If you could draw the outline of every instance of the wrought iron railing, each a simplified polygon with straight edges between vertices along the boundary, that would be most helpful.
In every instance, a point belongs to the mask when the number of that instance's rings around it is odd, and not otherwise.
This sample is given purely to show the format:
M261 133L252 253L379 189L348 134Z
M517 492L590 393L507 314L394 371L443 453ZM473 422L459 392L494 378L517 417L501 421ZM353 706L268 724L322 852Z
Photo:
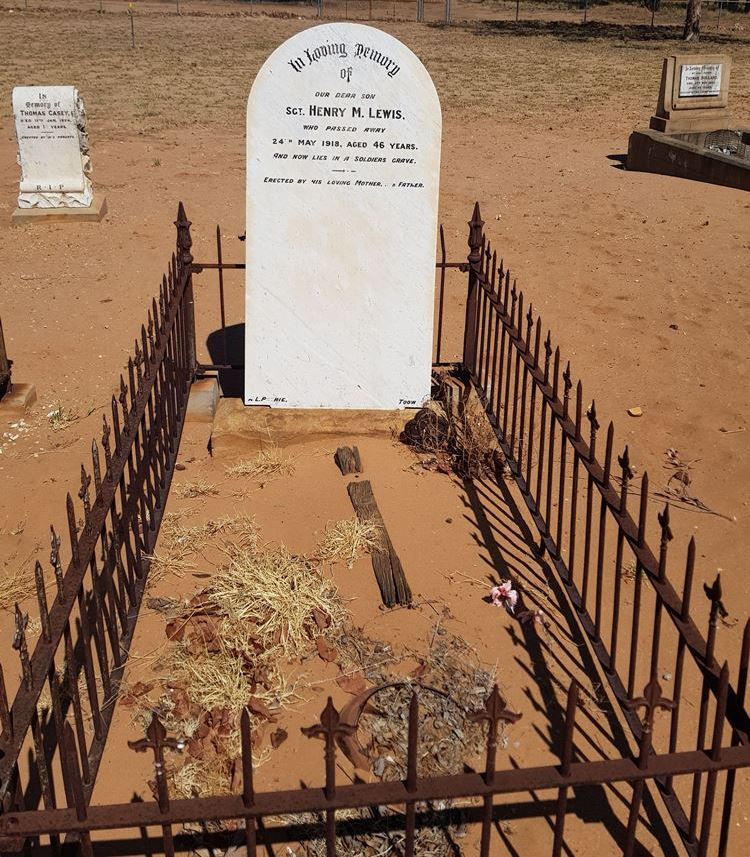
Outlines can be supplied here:
M68 806L78 799L90 800L115 707L114 703L127 657L171 480L196 363L193 313L190 224L180 203L177 220L177 245L160 288L158 303L154 300L127 367L127 378L120 377L118 398L111 397L111 423L104 416L101 440L104 462L94 440L90 472L82 464L79 511L69 492L66 509L70 556L64 571L62 539L52 527L50 561L55 581L54 593L48 597L42 565L37 561L35 571L41 634L31 654L27 649L26 618L16 604L14 647L19 654L22 679L11 705L0 668L0 798L4 820L13 811L34 810L40 805L51 811L58 805L55 783L63 781ZM66 728L69 732L69 748L81 766L80 791L61 765L60 747ZM39 699L47 689L51 717L39 712ZM59 847L59 833L51 836L53 848ZM72 731L66 719L72 710L74 727ZM22 751L29 750L29 759L21 762ZM11 834L12 826L4 825L4 833Z

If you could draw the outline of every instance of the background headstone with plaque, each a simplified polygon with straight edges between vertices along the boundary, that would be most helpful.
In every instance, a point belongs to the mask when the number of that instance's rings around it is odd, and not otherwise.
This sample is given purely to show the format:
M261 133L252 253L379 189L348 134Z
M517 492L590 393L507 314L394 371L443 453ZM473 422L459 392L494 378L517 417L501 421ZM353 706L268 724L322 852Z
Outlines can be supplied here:
M684 133L710 131L731 127L728 106L731 59L728 55L685 54L666 57L663 62L662 75L656 112L651 118L649 128L666 133Z

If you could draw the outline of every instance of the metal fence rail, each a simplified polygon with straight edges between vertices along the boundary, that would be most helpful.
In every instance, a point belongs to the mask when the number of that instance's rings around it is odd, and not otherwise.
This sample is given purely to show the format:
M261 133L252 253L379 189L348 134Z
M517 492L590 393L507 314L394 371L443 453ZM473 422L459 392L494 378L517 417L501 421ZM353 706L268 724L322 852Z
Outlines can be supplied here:
M62 539L51 529L51 564L56 584L50 607L41 563L36 562L36 584L42 632L33 652L29 655L23 614L17 604L14 646L20 657L22 682L10 707L2 672L0 668L0 798L3 813L42 806L50 810L58 806L55 784L62 777L68 806L79 798L61 764L59 749L66 728L70 733L68 742L82 769L80 798L89 801L114 711L114 703L134 631L149 566L171 480L196 360L193 316L190 224L180 203L177 220L177 245L160 288L159 300L152 305L128 363L127 380L120 376L120 396L111 400L111 424L104 417L101 444L105 460L102 464L97 442L93 440L91 471L81 466L81 519L69 492L66 502L71 557L64 573L61 553ZM39 699L46 688L50 700L51 718L38 712ZM72 708L75 731L65 720ZM59 835L50 837L55 850L59 845ZM24 751L28 751L28 763L21 761ZM91 722L92 736L87 736L87 723Z

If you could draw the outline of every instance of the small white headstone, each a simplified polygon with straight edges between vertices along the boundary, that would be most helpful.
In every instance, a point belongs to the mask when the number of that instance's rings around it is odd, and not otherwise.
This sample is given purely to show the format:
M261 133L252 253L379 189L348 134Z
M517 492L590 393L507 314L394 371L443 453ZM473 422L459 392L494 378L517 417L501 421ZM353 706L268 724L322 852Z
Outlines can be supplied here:
M393 409L416 406L429 396L433 335L433 306L442 113L434 84L421 62L405 45L382 31L356 23L318 25L293 37L279 47L262 66L250 92L247 116L247 258L245 403L286 408L338 408Z
M18 146L18 159L22 172L18 202L18 208L49 208L88 207L92 204L93 194L89 176L91 171L87 140L85 111L75 86L40 86L36 87L14 87L13 92L13 108Z

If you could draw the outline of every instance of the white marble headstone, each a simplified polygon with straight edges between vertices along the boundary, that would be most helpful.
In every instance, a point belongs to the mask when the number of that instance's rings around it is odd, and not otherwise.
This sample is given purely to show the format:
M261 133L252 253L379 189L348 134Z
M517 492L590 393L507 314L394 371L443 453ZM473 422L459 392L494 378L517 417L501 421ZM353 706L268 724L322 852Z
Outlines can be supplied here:
M18 159L22 172L18 202L19 208L36 208L87 207L92 204L93 194L90 179L90 164L84 107L76 88L72 86L40 86L36 87L14 87L13 92L13 110L18 146Z
M286 41L265 61L251 89L247 114L247 167L246 404L290 408L394 409L418 406L429 396L433 332L433 306L442 113L434 84L420 60L397 39L372 27L342 22L312 27Z

